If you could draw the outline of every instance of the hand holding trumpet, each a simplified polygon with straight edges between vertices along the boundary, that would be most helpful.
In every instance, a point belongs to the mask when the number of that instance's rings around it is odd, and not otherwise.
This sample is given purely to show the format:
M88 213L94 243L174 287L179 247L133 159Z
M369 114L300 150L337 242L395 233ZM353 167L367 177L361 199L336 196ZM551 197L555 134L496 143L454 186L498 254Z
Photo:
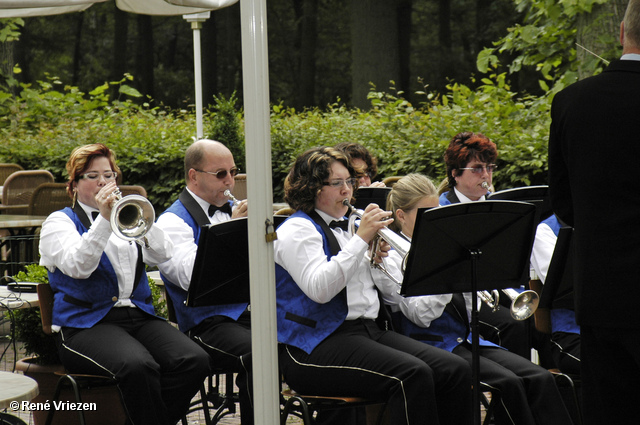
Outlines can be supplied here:
M247 217L248 213L248 204L247 200L239 200L233 195L229 189L224 191L224 195L231 199L233 203L234 209L233 207L231 218Z
M115 180L104 185L95 196L95 200L99 211L102 217L108 220L110 219L111 211L113 206L117 200L115 194L118 190Z
M390 217L391 213L380 208L375 204L369 204L364 211L356 234L362 238L365 242L370 243L381 229L386 227L394 221Z

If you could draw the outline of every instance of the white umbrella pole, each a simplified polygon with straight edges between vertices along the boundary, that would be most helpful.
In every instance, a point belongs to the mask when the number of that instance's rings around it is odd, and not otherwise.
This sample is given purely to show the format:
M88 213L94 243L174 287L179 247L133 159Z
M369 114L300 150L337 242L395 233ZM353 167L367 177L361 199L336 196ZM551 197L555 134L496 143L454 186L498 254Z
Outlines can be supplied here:
M202 88L201 52L200 32L203 22L207 20L210 16L210 12L204 12L195 14L183 15L184 19L191 23L191 27L193 31L194 59L195 98L196 104L196 128L197 132L196 139L199 140L203 138L203 111Z
M248 234L249 244L252 345L254 395L254 414L257 422L266 425L279 425L279 386L277 348L275 288L275 268L272 242L267 242L265 221L273 220L270 129L269 118L269 93L266 6L266 0L241 0L241 19L246 150L248 198L250 202L248 221Z

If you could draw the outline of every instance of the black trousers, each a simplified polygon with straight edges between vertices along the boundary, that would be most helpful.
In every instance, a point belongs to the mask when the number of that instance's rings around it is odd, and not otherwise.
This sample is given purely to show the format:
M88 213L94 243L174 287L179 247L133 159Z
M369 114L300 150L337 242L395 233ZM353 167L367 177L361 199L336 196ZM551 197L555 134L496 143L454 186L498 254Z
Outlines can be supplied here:
M111 376L116 378L129 416L134 425L174 424L187 412L190 402L209 372L209 359L207 353L185 335L165 321L148 315L136 308L113 308L103 320L89 329L63 328L56 337L62 363L69 372Z
M207 319L189 331L190 336L207 351L211 358L211 363L214 368L220 367L226 370L237 372L236 384L238 388L242 425L250 425L254 424L252 378L251 370L252 366L251 351L250 316L248 311L241 315L237 322L225 316L215 316Z
M562 373L580 375L581 343L581 338L579 334L563 332L554 332L551 339L552 345L551 351L555 362Z
M547 425L567 425L572 423L554 379L550 372L526 359L500 347L479 347L479 375L480 381L499 391L501 401L497 406L495 412L496 424L501 425L511 424L524 425L542 424ZM472 362L471 345L464 343L454 349L453 353L465 359L471 366Z
M346 322L308 354L298 348L284 344L280 345L280 366L286 382L291 388L301 393L333 396L340 395L387 399L391 422L395 425L412 424L471 424L471 369L468 363L458 356L391 331L381 330L373 320L360 320Z
M596 327L581 325L581 368L584 424L589 425L632 423L637 415L637 404L640 399L640 330L636 328L618 328Z

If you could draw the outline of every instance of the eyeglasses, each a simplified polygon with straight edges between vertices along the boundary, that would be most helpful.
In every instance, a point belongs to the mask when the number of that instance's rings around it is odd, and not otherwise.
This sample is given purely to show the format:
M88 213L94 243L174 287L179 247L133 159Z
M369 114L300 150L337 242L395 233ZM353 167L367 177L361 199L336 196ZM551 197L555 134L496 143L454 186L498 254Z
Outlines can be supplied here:
M373 178L373 173L371 173L367 171L356 171L356 178L367 178L365 177Z
M353 187L356 183L357 180L354 178L350 178L345 180L341 179L332 180L327 182L323 182L324 187L325 186L330 186L334 188L342 188L345 184L349 187Z
M474 167L468 168L459 168L459 170L471 170L472 173L477 174L481 174L486 168L487 173L491 174L492 173L497 170L497 165L493 164L490 164L485 166L483 165L478 165Z
M82 179L93 180L98 180L101 175L105 180L115 180L117 177L117 172L106 172L102 173L96 172L90 172L79 175L81 176L78 177Z
M205 173L216 176L216 178L221 180L223 179L229 174L233 177L234 177L239 173L239 169L236 167L234 167L229 170L220 170L216 172L212 172L208 171L200 170L193 168L197 172Z

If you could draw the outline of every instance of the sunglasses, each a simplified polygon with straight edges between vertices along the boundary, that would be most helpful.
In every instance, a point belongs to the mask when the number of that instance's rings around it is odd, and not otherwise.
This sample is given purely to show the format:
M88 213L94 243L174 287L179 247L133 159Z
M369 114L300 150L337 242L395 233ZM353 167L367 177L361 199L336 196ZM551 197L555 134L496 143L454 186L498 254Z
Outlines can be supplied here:
M215 172L200 170L194 168L195 171L198 172L204 173L216 176L216 178L221 180L223 179L229 174L233 177L234 177L239 173L239 169L236 167L234 167L229 170L220 170L216 172Z

